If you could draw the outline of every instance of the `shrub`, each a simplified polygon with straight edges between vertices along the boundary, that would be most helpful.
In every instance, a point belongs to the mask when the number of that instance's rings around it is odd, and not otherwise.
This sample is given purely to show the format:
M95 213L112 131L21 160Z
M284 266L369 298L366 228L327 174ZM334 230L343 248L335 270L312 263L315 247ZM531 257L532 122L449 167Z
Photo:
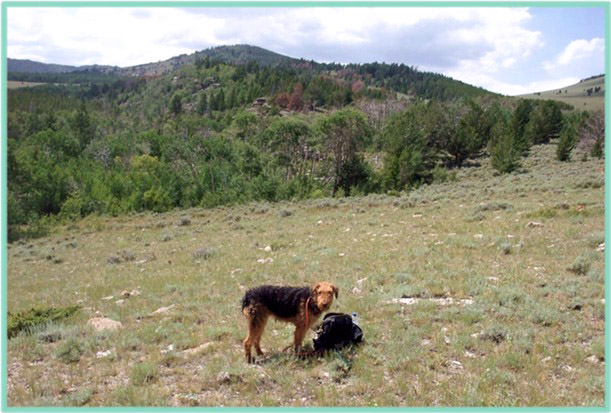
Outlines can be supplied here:
M433 182L453 182L457 180L457 175L456 171L450 171L446 168L437 165L432 171L432 176Z
M586 275L590 269L591 266L590 257L582 254L576 258L572 264L567 268L567 270L579 275Z
M137 363L132 369L130 376L130 384L137 386L141 386L147 383L154 381L158 376L158 366L154 364L148 363Z
M205 246L192 253L193 258L197 260L200 259L206 260L210 258L215 254L215 250L211 248Z
M498 344L506 339L508 335L506 330L502 328L498 327L494 327L485 331L480 335L480 339L494 342L494 343Z
M500 244L500 248L505 255L508 255L512 253L512 244L507 242L504 242Z
M30 331L33 327L61 320L71 316L79 310L81 306L70 306L57 308L53 307L43 308L36 308L16 314L8 313L7 328L8 337L11 338L13 337L22 331Z
M60 344L57 348L55 353L56 357L66 363L73 363L78 362L85 351L85 347L83 343L78 338L74 337L70 337L65 341Z
M90 401L92 394L92 390L88 388L83 388L85 389L80 389L70 395L66 399L66 404L73 406L82 406L86 404Z

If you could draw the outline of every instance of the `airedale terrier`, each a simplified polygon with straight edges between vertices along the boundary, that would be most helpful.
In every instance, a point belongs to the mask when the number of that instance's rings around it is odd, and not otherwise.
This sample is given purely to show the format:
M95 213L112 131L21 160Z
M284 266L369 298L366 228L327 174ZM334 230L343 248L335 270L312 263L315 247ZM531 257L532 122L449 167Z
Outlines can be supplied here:
M338 297L338 287L328 282L320 282L312 287L286 287L265 285L248 290L242 300L242 311L248 321L248 335L243 343L247 362L254 362L251 353L251 348L253 344L259 357L263 355L260 345L260 340L270 315L285 322L293 323L296 327L294 335L294 344L295 352L298 353L307 331L325 311L329 309L333 301L333 296Z

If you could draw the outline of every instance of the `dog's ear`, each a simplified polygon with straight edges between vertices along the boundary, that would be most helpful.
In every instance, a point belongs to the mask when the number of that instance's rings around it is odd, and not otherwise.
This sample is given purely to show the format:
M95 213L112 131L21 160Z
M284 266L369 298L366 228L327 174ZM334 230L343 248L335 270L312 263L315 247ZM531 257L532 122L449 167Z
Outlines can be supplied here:
M332 284L331 286L333 290L335 297L338 298L338 291L339 291L338 287Z
M314 295L317 295L320 288L320 283L315 284L311 289L311 293Z

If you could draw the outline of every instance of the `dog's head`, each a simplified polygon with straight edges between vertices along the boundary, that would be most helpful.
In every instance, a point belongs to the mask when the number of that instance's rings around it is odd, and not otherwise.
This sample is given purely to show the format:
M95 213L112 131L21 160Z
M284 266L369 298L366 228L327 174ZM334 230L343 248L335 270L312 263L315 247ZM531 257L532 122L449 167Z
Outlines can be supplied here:
M338 287L328 282L319 282L312 287L312 296L317 307L322 311L326 311L330 308L333 301L333 297L338 297Z

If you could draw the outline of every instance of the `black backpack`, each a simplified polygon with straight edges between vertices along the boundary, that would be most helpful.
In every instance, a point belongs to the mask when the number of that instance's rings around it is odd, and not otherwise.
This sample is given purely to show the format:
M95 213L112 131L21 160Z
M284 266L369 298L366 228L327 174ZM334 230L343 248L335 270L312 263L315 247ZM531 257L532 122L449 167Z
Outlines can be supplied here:
M358 325L354 323L350 315L341 313L329 313L325 315L322 323L318 327L316 331L317 335L315 339L313 339L315 352L320 353L331 350L338 350L350 344L357 344L361 342L363 337L362 329Z

